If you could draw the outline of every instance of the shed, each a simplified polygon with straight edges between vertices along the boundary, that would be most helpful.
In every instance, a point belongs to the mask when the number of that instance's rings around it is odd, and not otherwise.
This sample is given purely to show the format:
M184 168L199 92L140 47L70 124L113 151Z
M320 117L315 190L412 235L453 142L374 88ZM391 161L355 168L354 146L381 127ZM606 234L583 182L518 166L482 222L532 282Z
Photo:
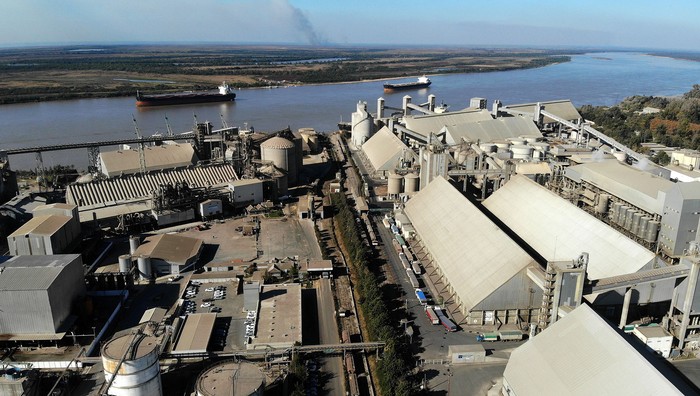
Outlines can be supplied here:
M656 325L652 326L639 326L634 329L632 333L651 349L665 358L669 358L673 342L673 336L661 326Z
M448 357L452 364L456 364L477 363L485 361L486 352L482 344L473 344L471 345L450 345L448 348Z

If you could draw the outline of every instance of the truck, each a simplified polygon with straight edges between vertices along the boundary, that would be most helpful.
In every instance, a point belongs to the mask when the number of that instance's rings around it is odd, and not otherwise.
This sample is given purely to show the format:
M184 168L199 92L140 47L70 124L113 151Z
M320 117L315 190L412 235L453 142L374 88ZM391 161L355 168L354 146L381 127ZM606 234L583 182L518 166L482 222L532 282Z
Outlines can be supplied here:
M385 228L389 229L390 228L390 224L388 219L386 218L385 217L382 221L383 224Z
M439 319L440 323L444 326L447 331L452 332L456 331L457 330L457 326L445 315L443 310L438 307L435 307L435 311Z
M425 313L428 318L433 325L437 325L440 324L440 320L435 311L431 306L426 306Z
M421 289L417 288L416 290L415 288L415 294L421 304L427 304L427 299L424 293Z
M405 269L410 269L411 267L409 262L406 256L402 251L400 254L399 252L399 257L404 268Z
M518 330L502 330L504 331L490 332L477 334L476 339L477 341L482 342L487 341L491 342L496 341L518 341L522 340L524 336L522 332Z
M396 251L400 253L402 252L402 249L397 240L393 239L392 242L393 245Z
M403 248L407 246L405 240L400 235L396 234L395 237L395 238L401 247Z
M422 272L418 261L414 260L411 264L411 268L415 275L420 275Z
M393 234L398 235L399 233L398 227L395 226L397 225L391 225L390 227Z
M415 288L419 287L419 283L418 280L415 275L409 267L406 271L407 271L407 275L411 284L411 286Z
M477 334L476 339L479 342L491 342L498 341L499 339L499 333L497 332L484 332L486 333L481 333Z

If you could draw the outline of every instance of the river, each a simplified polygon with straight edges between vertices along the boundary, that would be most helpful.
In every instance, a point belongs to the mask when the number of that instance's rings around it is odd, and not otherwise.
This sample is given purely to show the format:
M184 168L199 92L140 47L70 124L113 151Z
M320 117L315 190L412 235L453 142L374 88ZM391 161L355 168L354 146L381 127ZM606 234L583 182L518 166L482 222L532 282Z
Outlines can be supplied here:
M348 122L358 100L367 101L370 111L376 111L376 99L383 95L387 106L400 107L403 95L412 95L412 103L425 103L429 94L435 94L438 102L449 104L452 111L468 107L470 97L488 98L489 106L496 98L508 104L564 99L571 99L575 105L612 105L631 95L673 96L686 92L695 84L700 83L700 63L634 53L598 53L572 56L572 61L535 69L469 74L430 75L433 84L429 88L416 91L383 94L382 81L290 87L284 88L238 90L236 102L186 105L136 109L134 97L76 100L4 105L0 107L0 149L126 138L135 137L132 115L144 136L166 131L165 116L175 133L192 130L195 115L199 121L209 120L216 128L221 127L223 118L228 124L241 126L246 122L259 131L272 131L286 128L314 127L317 131L334 131L340 119ZM60 164L73 164L83 169L87 162L87 150L61 152L47 152L43 156L45 166ZM12 169L24 169L34 167L34 155L11 156Z

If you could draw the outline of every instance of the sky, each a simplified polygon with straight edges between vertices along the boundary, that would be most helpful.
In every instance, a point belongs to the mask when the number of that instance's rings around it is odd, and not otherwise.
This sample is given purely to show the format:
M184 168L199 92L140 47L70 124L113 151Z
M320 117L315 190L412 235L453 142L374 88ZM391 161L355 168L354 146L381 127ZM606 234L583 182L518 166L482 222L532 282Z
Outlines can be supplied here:
M0 46L97 43L202 43L258 44L271 43L311 45L388 45L461 46L599 47L700 50L700 0L647 1L571 0L508 0L475 2L459 0L424 1L408 0L356 0L352 1L330 0L15 0L0 0Z

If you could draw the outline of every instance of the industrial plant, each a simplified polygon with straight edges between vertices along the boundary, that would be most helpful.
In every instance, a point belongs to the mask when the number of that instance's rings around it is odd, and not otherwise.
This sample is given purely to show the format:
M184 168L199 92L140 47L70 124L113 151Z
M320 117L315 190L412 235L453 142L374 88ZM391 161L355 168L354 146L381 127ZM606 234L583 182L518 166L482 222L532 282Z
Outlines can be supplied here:
M432 94L420 105L407 95L396 108L378 98L375 111L358 101L347 130L324 134L308 128L261 133L248 126L214 128L210 122L196 122L191 132L144 138L136 125L137 139L0 151L0 220L7 253L0 257L0 345L4 352L0 394L164 395L288 395L296 389L322 389L320 371L327 370L329 393L357 395L374 394L373 367L391 345L368 336L357 277L350 279L352 255L338 237L348 228L356 231L363 250L402 304L402 346L415 357L411 384L428 391L450 386L475 365L489 362L488 392L507 395L618 393L691 394L699 390L690 366L676 366L674 358L692 359L700 346L700 309L696 295L700 273L700 194L699 152L673 151L671 166L661 167L609 137L584 120L570 100L509 104L473 97L465 108L449 112ZM9 165L12 155L70 148L88 148L90 171L58 191L21 194ZM339 220L339 196L352 208L348 226Z

